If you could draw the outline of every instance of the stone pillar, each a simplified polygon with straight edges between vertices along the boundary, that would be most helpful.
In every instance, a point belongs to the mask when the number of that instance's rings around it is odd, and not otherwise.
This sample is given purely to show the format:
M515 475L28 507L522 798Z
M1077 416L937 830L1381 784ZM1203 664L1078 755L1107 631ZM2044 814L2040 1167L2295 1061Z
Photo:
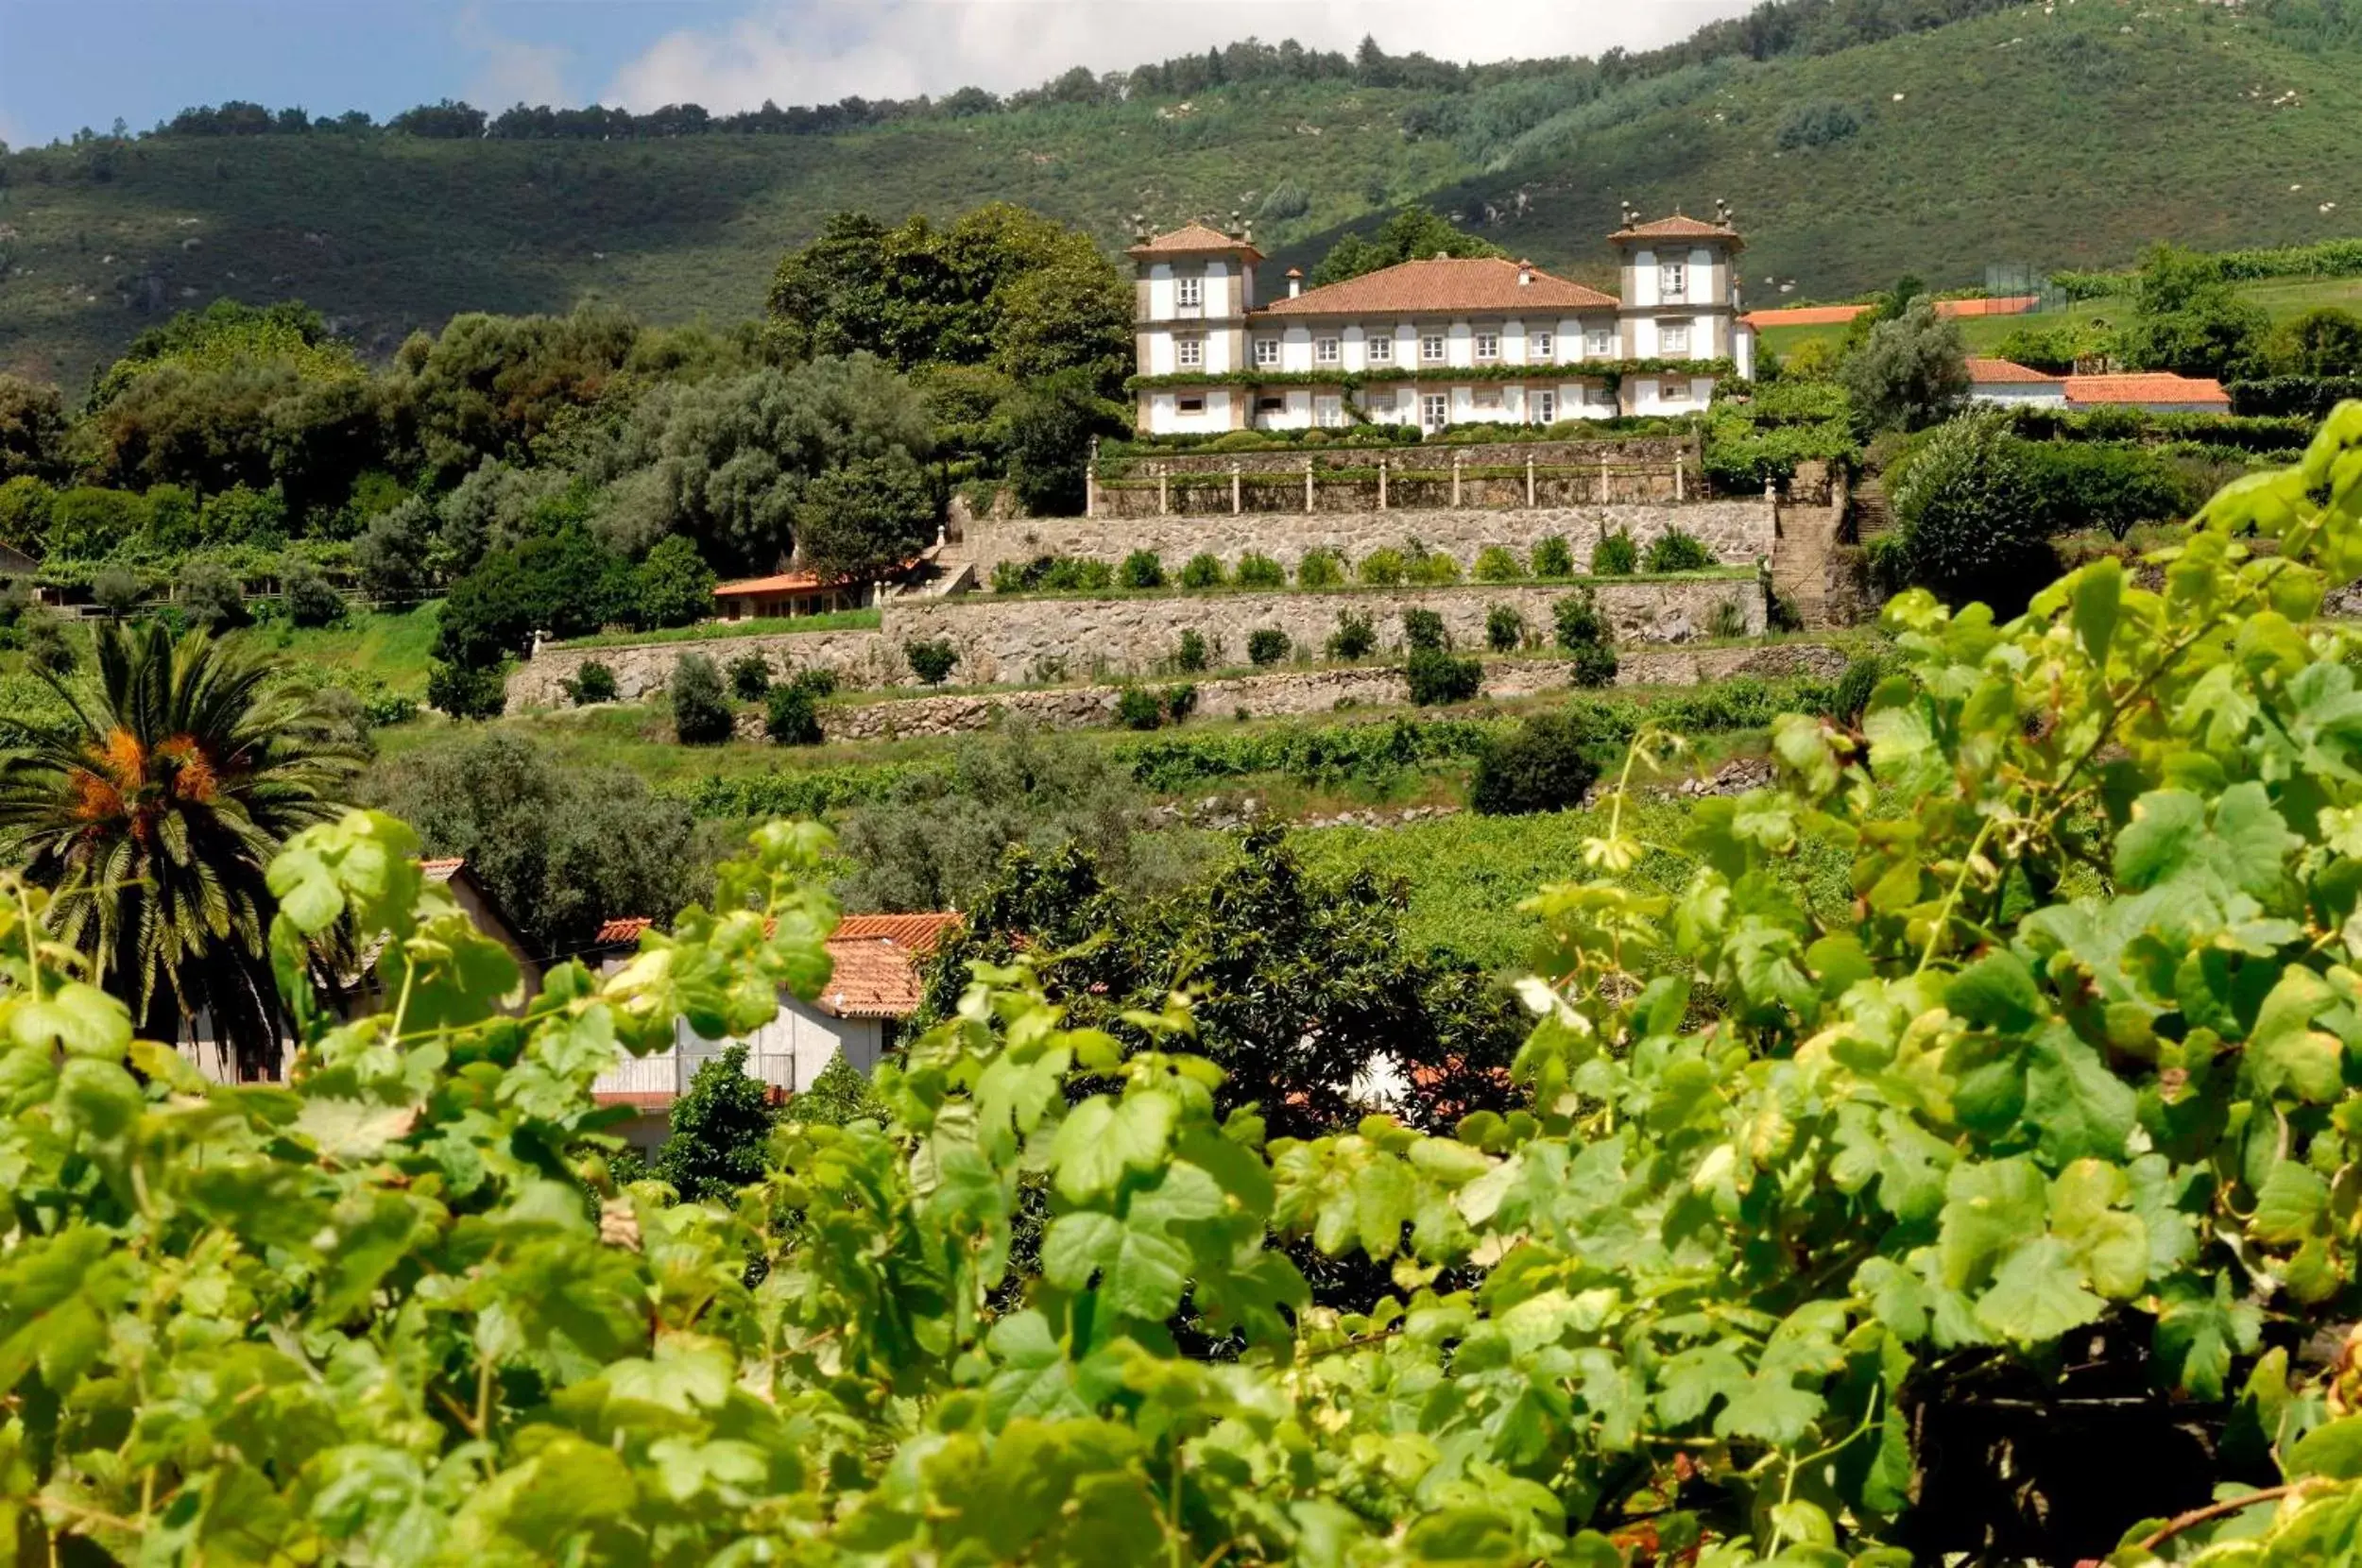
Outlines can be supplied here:
M1169 485L1170 464L1158 464L1157 468L1158 500L1158 515L1161 517L1169 514Z
M1231 508L1234 516L1242 512L1242 490L1241 467L1240 463L1234 460L1230 467L1231 486Z
M1463 453L1456 452L1453 455L1452 469L1451 497L1450 503L1453 508L1462 506L1462 470L1464 457Z
M1605 504L1610 501L1610 483L1608 458L1602 452L1600 466L1600 484L1599 503Z
M1086 519L1096 517L1097 486L1096 481L1096 467L1100 437L1093 435L1089 439L1086 469Z
M1535 470L1535 460L1530 450L1526 459L1525 494L1525 504L1531 510L1536 503Z
M1677 503L1686 500L1685 487L1686 463L1682 455L1677 452L1676 457L1674 479L1674 498Z
M1381 456L1378 462L1378 509L1382 512L1388 509L1388 480L1391 468L1391 457Z
M1304 506L1307 515L1311 515L1315 511L1313 459L1308 455L1305 460L1304 469Z

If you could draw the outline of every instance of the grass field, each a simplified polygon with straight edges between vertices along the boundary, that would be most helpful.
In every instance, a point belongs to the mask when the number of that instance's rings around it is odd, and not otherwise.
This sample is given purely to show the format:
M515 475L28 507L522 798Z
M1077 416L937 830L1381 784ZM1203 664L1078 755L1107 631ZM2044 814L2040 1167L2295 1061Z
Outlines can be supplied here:
M947 216L991 198L1012 199L1086 227L1112 249L1125 243L1132 212L1157 222L1258 210L1283 183L1292 197L1258 226L1274 268L1310 264L1342 228L1403 201L1430 201L1515 252L1599 281L1619 200L1655 212L1731 198L1750 242L1744 284L1756 304L1792 281L1800 298L1842 298L1914 271L1941 287L1980 282L1987 263L2083 267L2125 264L2159 237L2206 247L2313 241L2347 233L2362 210L2351 128L2362 120L2362 77L2353 49L2296 37L2268 18L2199 0L2085 0L1998 13L1823 55L1693 68L1585 102L1549 74L1461 94L1320 82L1241 84L1194 96L903 123L833 137L706 136L619 143L429 142L393 136L190 138L17 152L0 162L0 366L83 387L91 366L168 312L217 297L307 299L372 355L460 310L563 310L587 298L613 300L659 321L756 315L779 255L840 208ZM1793 116L1810 106L1842 107L1858 128L1820 147L1784 144Z

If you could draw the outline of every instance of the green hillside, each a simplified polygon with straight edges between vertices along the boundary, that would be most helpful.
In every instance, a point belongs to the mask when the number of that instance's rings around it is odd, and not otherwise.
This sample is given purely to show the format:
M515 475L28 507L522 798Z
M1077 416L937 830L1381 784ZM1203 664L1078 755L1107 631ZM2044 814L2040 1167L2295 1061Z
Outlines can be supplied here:
M1619 199L1652 210L1729 197L1749 233L1752 298L1768 303L1765 277L1794 281L1794 298L1843 296L1913 270L1943 285L1976 281L1991 260L2071 266L2123 262L2158 237L2203 246L2305 241L2353 231L2351 128L2362 115L2362 47L2285 3L2244 13L2193 0L2057 0L1823 54L1670 64L1601 93L1597 69L1570 64L1466 88L1366 86L1349 80L1266 81L1106 103L915 119L828 136L708 134L642 141L435 141L398 135L165 136L18 152L0 161L0 366L80 386L91 367L170 311L217 297L306 298L372 354L459 310L556 310L595 295L662 321L755 313L776 259L838 208L948 214L998 196L1033 206L1121 244L1132 211L1164 223L1193 214L1265 212L1258 236L1289 262L1316 256L1334 233L1389 205L1429 199L1509 247L1577 272L1598 271Z

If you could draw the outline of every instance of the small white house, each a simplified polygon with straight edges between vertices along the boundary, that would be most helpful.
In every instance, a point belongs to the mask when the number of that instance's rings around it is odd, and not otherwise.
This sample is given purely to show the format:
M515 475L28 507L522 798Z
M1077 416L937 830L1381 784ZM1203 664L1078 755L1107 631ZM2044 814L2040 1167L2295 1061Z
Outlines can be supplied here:
M1701 412L1713 394L1718 366L1752 377L1755 335L1741 313L1736 260L1744 243L1720 203L1712 222L1678 215L1642 224L1633 213L1609 239L1619 257L1621 298L1508 259L1423 258L1308 291L1292 268L1284 298L1258 299L1256 269L1263 258L1250 238L1196 224L1136 243L1137 426L1149 435L1338 427L1364 421L1439 428L1463 422L1545 425L1566 419Z
M1970 378L1970 399L1974 402L2005 406L2063 406L2066 401L2066 377L2020 365L2005 359L1970 356L1966 361Z
M698 1068L734 1042L747 1046L745 1070L783 1099L805 1090L840 1052L865 1076L898 1041L901 1024L916 1011L924 991L923 963L962 918L955 913L846 915L828 942L833 973L823 994L809 1003L782 989L774 1019L740 1041L710 1040L695 1033L685 1020L676 1021L675 1044L667 1052L625 1061L594 1083L592 1092L603 1104L630 1106L638 1115L618 1131L636 1145L651 1149L665 1136L671 1104L687 1088ZM597 937L597 963L608 972L625 963L651 921L634 918L608 921Z

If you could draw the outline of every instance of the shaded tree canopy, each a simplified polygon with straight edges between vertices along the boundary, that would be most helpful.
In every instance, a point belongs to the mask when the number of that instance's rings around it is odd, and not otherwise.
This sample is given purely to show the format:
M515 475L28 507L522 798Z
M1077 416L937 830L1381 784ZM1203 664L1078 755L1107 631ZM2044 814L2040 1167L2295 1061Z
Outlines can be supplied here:
M1506 254L1499 247L1454 227L1447 218L1423 207L1405 207L1371 232L1350 232L1335 243L1309 276L1309 287L1338 282L1410 260L1431 258L1439 254L1454 257L1498 257Z

